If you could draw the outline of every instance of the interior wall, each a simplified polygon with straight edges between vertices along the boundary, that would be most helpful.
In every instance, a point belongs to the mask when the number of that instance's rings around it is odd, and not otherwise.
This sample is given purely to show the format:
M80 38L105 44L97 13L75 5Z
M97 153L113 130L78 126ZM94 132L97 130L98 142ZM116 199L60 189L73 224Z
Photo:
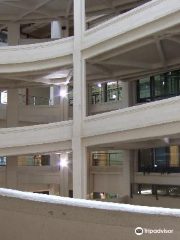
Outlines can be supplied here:
M93 179L94 184L93 191L96 192L103 192L115 194L122 193L123 191L122 180L123 182L122 175L120 174L108 173L104 174L104 173L102 174L94 174L94 181Z

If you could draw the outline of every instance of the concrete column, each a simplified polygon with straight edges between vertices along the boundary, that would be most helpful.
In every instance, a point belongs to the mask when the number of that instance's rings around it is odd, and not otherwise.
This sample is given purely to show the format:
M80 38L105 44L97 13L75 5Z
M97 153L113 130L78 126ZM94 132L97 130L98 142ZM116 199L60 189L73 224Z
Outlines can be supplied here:
M13 189L18 189L18 161L17 157L11 156L6 158L6 188Z
M127 80L126 82L122 82L122 100L123 108L125 108L129 107L131 102L130 95L130 84Z
M60 89L60 93L62 92L66 93L66 96L60 96L60 104L61 114L62 118L61 116L62 121L64 121L68 120L68 114L69 116L68 111L68 94L67 96L68 92L68 86L66 85L61 85Z
M7 93L7 107L6 114L7 124L7 128L10 127L17 127L18 125L18 119L19 115L18 106L19 98L18 89L9 89ZM6 157L6 187L12 189L18 189L18 159L16 156Z
M62 25L61 21L54 21L52 22L51 23L51 39L56 39L64 37L62 35ZM54 87L50 87L50 93L51 105L60 105L60 97L59 95L60 91L60 87L58 86L52 86Z
M107 92L106 94L106 83L102 83L102 87L101 85L102 90L101 90L103 94L102 95L102 102L106 102L107 97L106 96Z
M59 155L57 154L52 153L51 155L50 153L50 165L53 172L57 172L59 169L59 164L60 158L59 160ZM60 195L60 182L59 185L55 184L49 184L49 194L52 195ZM59 173L60 175L60 170Z
M11 46L19 45L20 33L20 24L18 23L10 23L12 24L8 24L8 45Z
M61 21L55 21L51 22L51 38L54 39L58 38L62 38L62 25Z
M60 158L60 174L61 178L60 185L60 196L67 197L69 197L69 187L68 172L68 154L66 152L62 152L64 153L61 153ZM67 166L62 164L62 162L67 162Z
M124 150L123 153L123 194L126 199L126 202L129 201L131 193L131 177L132 179L131 173L131 169L132 155L132 151L128 150Z
M92 159L92 152L88 152L88 157L87 161L88 159L87 170L87 180L88 186L87 190L88 194L88 199L93 199L94 183L94 174L91 173Z
M58 86L52 86L54 87L50 87L50 93L51 105L60 105L60 87Z
M7 123L7 127L17 127L18 125L19 109L19 96L18 89L9 89L7 92L7 106L6 115Z
M19 115L18 108L19 100L18 89L9 89L8 92L8 100L6 114L7 127L17 127L18 125L18 119ZM12 189L18 189L18 158L16 157L11 156L6 158L6 187ZM18 23L13 23L8 25L8 45L10 46L14 46L19 44L20 34L20 24Z
M62 32L63 38L65 38L69 37L69 20L68 19L64 19L62 22Z
M74 82L73 95L74 93L73 102L73 136L72 140L73 158L73 198L82 198L87 199L87 150L85 146L81 137L82 135L82 123L87 113L86 112L87 109L86 104L86 89L85 66L85 61L82 56L81 49L82 42L82 38L85 27L85 0L74 0L74 37L75 35L74 44L73 64L74 68Z

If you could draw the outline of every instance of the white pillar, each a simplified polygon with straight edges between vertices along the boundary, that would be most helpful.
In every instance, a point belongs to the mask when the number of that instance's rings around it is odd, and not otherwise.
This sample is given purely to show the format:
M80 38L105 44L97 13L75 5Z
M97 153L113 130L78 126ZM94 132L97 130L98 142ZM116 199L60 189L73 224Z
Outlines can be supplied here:
M61 153L60 158L60 162L67 162L67 166L60 165L60 174L61 178L60 185L60 196L67 197L69 197L69 185L68 170L68 154L66 152L62 152L64 153Z
M131 163L133 159L132 158L132 151L128 150L124 150L123 153L123 195L126 196L127 200L129 200L131 193L131 176L132 178L131 173Z
M57 154L52 153L51 155L50 153L50 163L51 169L53 172L57 172L59 169L59 155ZM60 183L58 184L56 184L52 183L54 184L49 184L49 194L52 195L60 195ZM60 170L59 173L60 175Z
M54 87L50 87L50 95L51 105L60 105L60 87L58 86L52 86Z
M62 37L62 26L61 21L54 21L52 22L51 23L51 39L63 38ZM54 87L50 87L50 93L51 105L60 105L60 97L59 95L60 91L60 87L58 86L52 86Z
M87 151L86 147L83 142L81 137L82 135L82 126L83 120L86 115L86 89L85 66L85 61L82 56L81 50L83 33L85 28L85 0L74 0L74 48L73 60L74 72L74 80L73 96L74 94L73 101L73 136L72 140L73 158L73 198L82 198L87 199Z
M62 34L63 38L65 38L69 37L69 20L67 19L63 19L62 24Z
M18 89L9 89L7 92L7 106L6 115L7 123L7 127L17 127L18 125L19 109L19 96Z
M13 189L18 189L18 161L17 157L11 156L10 156L6 158L6 188Z
M66 96L60 96L60 101L61 117L62 121L64 121L68 120L68 114L69 116L68 111L68 106L69 108L68 103L68 86L66 85L61 85L60 88L60 93L62 92L66 93Z
M61 21L55 21L51 22L51 38L54 39L58 38L62 38L62 26Z
M18 119L19 115L18 106L19 98L18 89L9 89L7 92L7 106L6 115L7 123L7 127L17 127L18 125ZM6 157L6 187L12 189L18 189L18 159L16 156Z
M130 106L130 84L127 80L126 82L122 82L122 98L123 108L126 108Z
M11 46L19 45L20 33L20 24L18 23L10 23L12 24L8 24L8 45Z

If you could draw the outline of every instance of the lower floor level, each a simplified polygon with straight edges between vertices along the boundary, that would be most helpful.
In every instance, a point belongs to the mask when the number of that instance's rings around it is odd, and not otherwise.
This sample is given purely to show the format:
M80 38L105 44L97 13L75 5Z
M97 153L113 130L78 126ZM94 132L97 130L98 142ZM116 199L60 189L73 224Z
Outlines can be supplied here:
M84 174L84 187L87 193L86 198L101 201L127 203L138 205L158 206L176 208L180 208L180 148L177 146L168 146L152 148L146 148L130 150L113 150L113 149L97 151L88 150L86 162L84 159L86 171ZM77 171L75 174L76 165L75 158L73 161L73 154L71 150L68 152L51 153L43 155L37 155L2 157L0 159L0 187L45 194L69 197L73 197L75 192L73 183L75 178L77 178Z

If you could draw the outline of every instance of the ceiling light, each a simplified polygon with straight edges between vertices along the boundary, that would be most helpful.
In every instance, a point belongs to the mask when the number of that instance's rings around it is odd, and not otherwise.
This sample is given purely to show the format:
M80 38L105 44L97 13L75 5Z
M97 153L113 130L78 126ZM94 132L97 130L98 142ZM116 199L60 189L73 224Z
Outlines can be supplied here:
M60 97L64 98L67 97L67 92L65 90L61 90L60 93Z
M67 159L61 159L60 162L60 166L63 167L67 167L68 165Z

